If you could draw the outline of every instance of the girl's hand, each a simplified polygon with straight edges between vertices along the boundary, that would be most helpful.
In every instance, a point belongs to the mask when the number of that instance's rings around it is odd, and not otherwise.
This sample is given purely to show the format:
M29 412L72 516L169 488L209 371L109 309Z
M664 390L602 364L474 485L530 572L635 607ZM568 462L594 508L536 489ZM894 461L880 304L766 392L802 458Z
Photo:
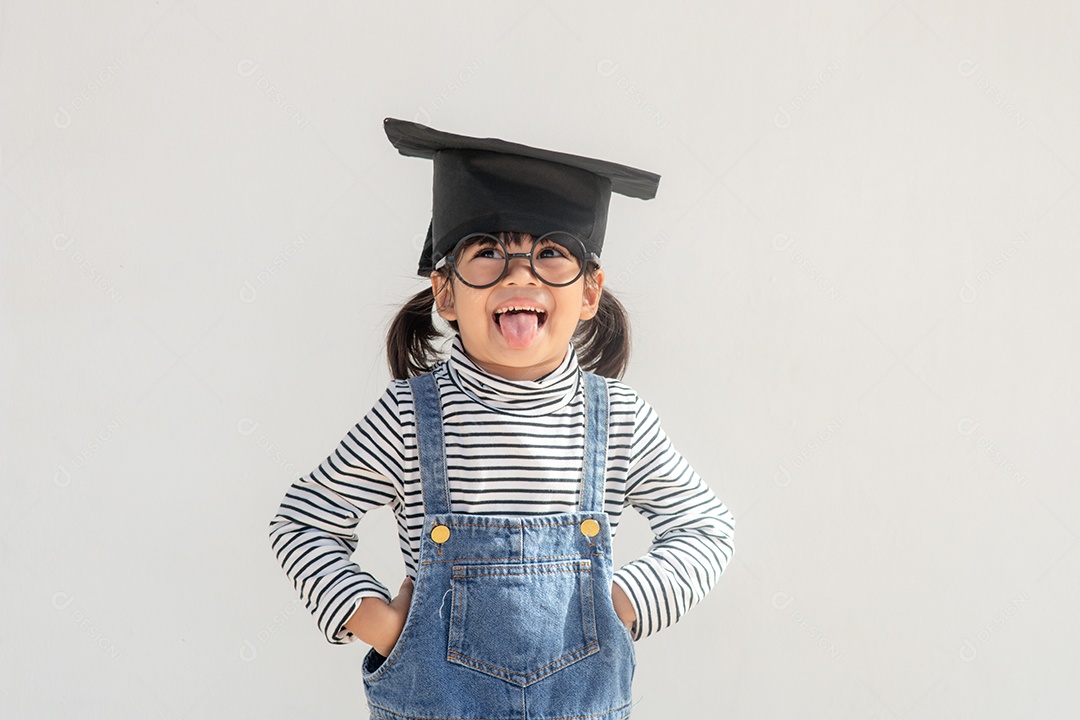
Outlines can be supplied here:
M406 576L396 597L388 603L378 597L365 597L351 618L345 623L345 627L362 641L374 648L381 655L388 656L399 639L404 627L413 595L413 581Z
M621 587L613 582L611 594L613 604L617 615L631 633L637 618L636 613L629 598Z

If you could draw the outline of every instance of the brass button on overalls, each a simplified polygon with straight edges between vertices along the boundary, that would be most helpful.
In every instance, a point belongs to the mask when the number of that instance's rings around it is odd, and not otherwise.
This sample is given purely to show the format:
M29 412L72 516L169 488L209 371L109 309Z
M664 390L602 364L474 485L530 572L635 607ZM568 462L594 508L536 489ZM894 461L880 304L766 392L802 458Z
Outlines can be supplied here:
M580 526L581 533L587 537L594 537L600 532L600 524L594 519L589 518L583 521Z
M432 530L430 534L431 539L437 544L444 544L449 538L451 533L449 528L444 525L436 525Z

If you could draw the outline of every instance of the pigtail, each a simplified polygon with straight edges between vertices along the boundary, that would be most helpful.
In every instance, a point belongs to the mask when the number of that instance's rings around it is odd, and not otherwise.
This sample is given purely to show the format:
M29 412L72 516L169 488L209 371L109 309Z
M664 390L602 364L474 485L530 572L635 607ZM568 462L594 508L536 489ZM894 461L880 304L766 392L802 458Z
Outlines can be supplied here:
M600 375L618 379L622 377L629 362L631 344L629 319L625 308L609 290L604 289L600 298L597 314L590 320L580 322L572 338L579 364L585 369Z
M425 373L441 359L437 350L436 343L444 337L435 326L433 318L434 294L432 288L428 288L410 298L403 306L393 320L387 333L387 359L392 376L396 379L405 379Z

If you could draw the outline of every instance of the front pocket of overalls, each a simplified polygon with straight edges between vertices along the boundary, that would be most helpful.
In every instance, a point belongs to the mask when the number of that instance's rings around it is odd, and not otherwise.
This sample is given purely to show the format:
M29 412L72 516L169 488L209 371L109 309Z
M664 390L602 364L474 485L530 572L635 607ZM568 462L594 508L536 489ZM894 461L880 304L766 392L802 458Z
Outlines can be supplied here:
M448 643L448 660L520 686L527 686L599 650L597 635L590 560L574 560L562 562L529 562L454 566L452 570L452 613Z

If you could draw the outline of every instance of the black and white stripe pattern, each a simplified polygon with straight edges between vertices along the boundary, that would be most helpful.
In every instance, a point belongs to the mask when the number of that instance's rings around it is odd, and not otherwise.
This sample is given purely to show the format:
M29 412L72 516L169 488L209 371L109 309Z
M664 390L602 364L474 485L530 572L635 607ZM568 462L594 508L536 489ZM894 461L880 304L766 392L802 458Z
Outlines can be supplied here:
M356 546L355 526L367 511L388 504L397 516L400 545L410 578L415 576L424 516L411 389L407 381L394 381L367 415L349 431L336 448L312 473L292 483L268 530L276 556L329 642L340 645L357 639L343 626L364 596L392 597L385 586L350 560ZM497 515L528 515L573 512L577 507L582 468L584 409L578 363L572 347L559 368L541 380L517 382L494 377L472 363L456 337L448 361L434 370L442 398L452 512ZM629 595L639 618L633 634L637 640L673 624L712 588L731 558L734 517L669 442L654 410L623 382L607 379L610 402L605 508L615 533L624 507L632 506L648 520L656 537L648 554L616 570L615 580Z

